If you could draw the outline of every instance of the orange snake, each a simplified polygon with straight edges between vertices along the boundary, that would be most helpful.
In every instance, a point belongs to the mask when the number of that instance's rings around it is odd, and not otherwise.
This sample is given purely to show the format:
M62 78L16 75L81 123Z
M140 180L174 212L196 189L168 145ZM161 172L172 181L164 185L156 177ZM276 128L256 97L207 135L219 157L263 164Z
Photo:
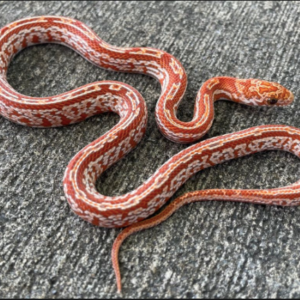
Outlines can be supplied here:
M213 103L221 98L249 105L281 106L290 104L294 97L292 93L279 84L256 79L239 79L227 77L215 77L206 81L198 92L195 103L193 119L189 122L182 122L176 118L177 109L186 89L187 81L184 69L178 60L166 52L152 48L122 48L113 46L103 41L86 25L74 19L55 16L41 16L16 21L0 29L0 115L19 124L37 127L57 127L79 122L93 115L109 111L117 113L120 117L119 123L106 133L85 147L72 158L65 172L63 183L65 195L72 210L81 217L95 225L106 227L122 227L130 225L117 238L112 249L112 259L117 279L118 290L121 291L121 279L118 262L118 251L123 240L134 232L157 225L169 217L173 212L186 203L207 200L223 200L289 206L300 204L300 182L281 188L258 190L235 190L215 189L190 192L176 199L159 214L149 219L141 221L155 212L167 202L183 183L198 171L234 158L265 150L279 149L291 152L300 158L300 129L282 125L269 125L259 126L213 138L194 144L172 157L138 188L124 195L112 197L101 195L95 188L96 179L108 168L135 147L145 133L147 120L146 106L143 98L136 90L126 84L112 81L95 82L56 96L40 98L25 96L15 91L7 82L6 75L8 66L14 55L26 47L42 43L58 43L70 47L92 63L109 70L147 74L157 79L161 85L161 94L155 110L157 124L163 135L174 142L189 143L199 140L209 129L213 121L214 112Z

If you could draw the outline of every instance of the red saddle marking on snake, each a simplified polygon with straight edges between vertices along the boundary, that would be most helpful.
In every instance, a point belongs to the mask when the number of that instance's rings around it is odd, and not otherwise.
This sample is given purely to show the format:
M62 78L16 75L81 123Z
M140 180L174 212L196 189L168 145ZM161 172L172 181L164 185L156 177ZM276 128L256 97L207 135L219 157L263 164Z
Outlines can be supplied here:
M195 103L193 119L189 122L182 122L176 118L177 109L186 89L187 81L185 70L177 59L164 51L152 48L124 48L112 46L102 40L86 25L74 19L55 16L42 16L19 20L0 29L0 114L6 118L19 124L37 127L51 127L67 125L81 121L91 116L108 111L117 113L120 117L119 123L106 133L85 147L72 158L65 172L63 183L65 195L72 210L85 220L95 225L106 227L123 227L133 224L119 235L113 247L112 258L117 278L118 290L121 291L121 280L117 258L120 245L127 236L139 230L151 227L163 221L182 205L195 201L212 200L223 200L288 206L300 204L300 182L282 188L258 190L206 190L189 193L177 199L158 215L147 220L142 221L163 206L183 183L198 171L234 158L265 150L281 149L300 156L300 129L282 125L268 125L255 127L206 140L189 147L172 157L138 188L124 195L111 197L102 195L95 189L95 183L98 176L137 145L145 133L147 120L146 106L143 98L135 89L123 83L111 81L95 82L56 96L39 98L22 95L13 89L8 83L6 77L8 65L16 53L29 46L44 43L57 43L70 47L92 63L109 70L147 74L157 79L161 85L161 94L156 106L155 117L160 130L164 136L173 141L181 143L189 143L199 140L209 129L213 121L214 113L213 103L221 98L249 105L285 106L291 103L294 97L292 93L282 86L276 83L255 79L240 79L228 77L215 77L206 81L198 92Z

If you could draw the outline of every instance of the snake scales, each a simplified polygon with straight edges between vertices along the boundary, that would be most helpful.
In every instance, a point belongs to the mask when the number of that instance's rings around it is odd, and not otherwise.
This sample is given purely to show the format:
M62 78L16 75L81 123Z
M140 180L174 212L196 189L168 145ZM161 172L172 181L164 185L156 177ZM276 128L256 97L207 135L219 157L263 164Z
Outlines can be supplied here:
M265 150L278 149L288 151L300 157L300 129L282 125L269 125L259 126L213 138L194 144L172 157L138 188L124 195L111 197L102 195L95 189L95 181L104 171L134 148L145 134L147 119L147 111L143 97L133 88L126 84L113 81L95 82L56 96L39 98L22 95L13 89L7 81L6 76L9 63L17 53L28 46L43 43L57 43L70 47L92 63L109 70L147 74L157 79L161 85L161 94L156 106L155 115L158 127L164 136L174 142L189 143L199 140L211 127L214 115L213 103L221 98L249 105L283 106L291 103L295 97L290 91L276 83L255 79L240 79L228 77L213 77L203 84L196 97L193 119L189 122L182 122L176 118L177 109L186 89L187 79L184 69L178 59L163 51L149 47L121 48L110 45L102 40L86 25L74 19L55 16L41 16L19 20L3 27L0 31L0 115L18 124L36 127L53 127L67 125L81 121L91 116L105 112L115 112L121 117L119 123L106 133L85 147L72 158L66 169L63 182L65 195L72 210L82 218L96 225L106 227L127 227L117 238L112 249L112 259L117 278L118 290L121 291L121 279L118 262L118 251L123 240L129 235L139 230L155 226L170 216L173 212L186 203L207 200L223 200L289 206L300 204L300 182L281 188L258 190L234 190L216 189L197 191L186 194L175 200L159 214L149 219L144 220L165 204L185 181L201 170L228 160Z

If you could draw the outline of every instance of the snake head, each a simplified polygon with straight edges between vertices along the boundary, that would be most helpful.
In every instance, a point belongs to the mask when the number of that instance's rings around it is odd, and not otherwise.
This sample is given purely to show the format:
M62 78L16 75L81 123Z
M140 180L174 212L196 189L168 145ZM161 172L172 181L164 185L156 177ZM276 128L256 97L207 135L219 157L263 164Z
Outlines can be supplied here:
M236 83L236 87L239 92L241 96L242 102L249 105L270 106L284 106L288 105L292 103L294 99L293 93L278 83L261 80L255 79L247 79L245 80L240 80Z

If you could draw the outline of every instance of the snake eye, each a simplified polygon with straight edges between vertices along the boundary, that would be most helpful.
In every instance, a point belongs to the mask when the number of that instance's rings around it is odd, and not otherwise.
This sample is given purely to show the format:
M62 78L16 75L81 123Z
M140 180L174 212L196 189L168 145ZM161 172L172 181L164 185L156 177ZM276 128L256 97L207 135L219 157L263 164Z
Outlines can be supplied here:
M267 101L269 105L274 105L279 101L276 99L270 99Z

